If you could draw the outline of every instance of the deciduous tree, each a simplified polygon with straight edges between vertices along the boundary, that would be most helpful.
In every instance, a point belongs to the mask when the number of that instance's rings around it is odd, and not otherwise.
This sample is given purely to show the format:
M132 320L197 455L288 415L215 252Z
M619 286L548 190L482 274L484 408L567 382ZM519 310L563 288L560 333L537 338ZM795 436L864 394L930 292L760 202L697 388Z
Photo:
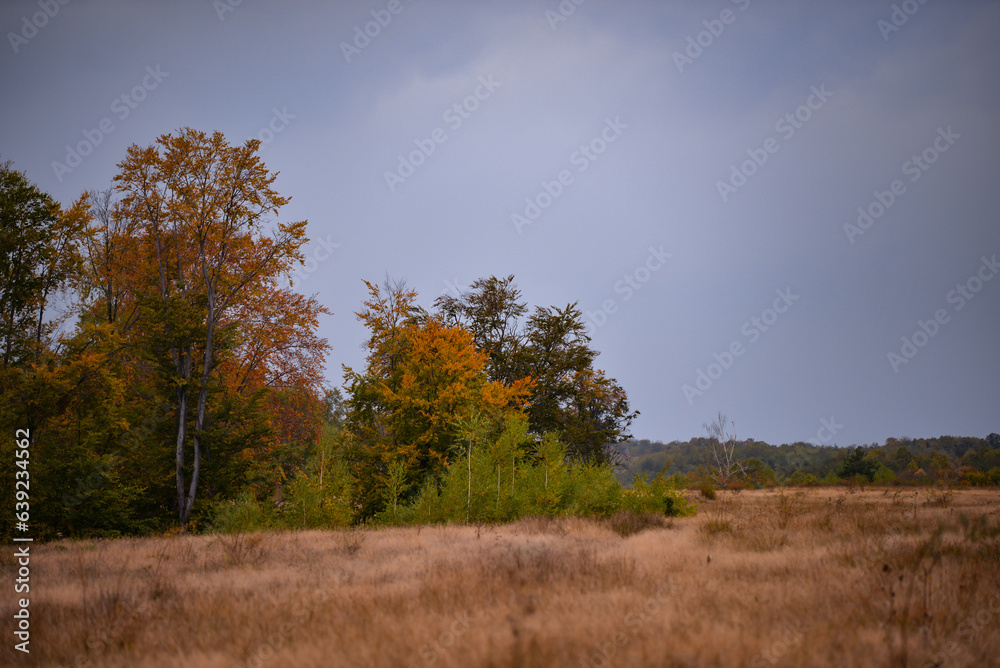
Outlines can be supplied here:
M521 322L528 309L512 276L503 278L491 277L477 280L461 294L440 296L435 302L436 312L447 323L463 326L473 333L476 348L486 353L489 379L509 383L530 377L534 384L528 411L531 431L536 436L555 430L566 444L571 458L592 463L620 463L620 455L613 445L629 438L628 426L639 413L631 410L625 390L593 365L598 354L592 347L581 313L574 303L562 309L537 307L526 321Z
M528 412L532 432L539 435L550 431L559 433L572 458L594 464L619 464L613 444L629 439L628 426L639 413L630 409L626 393L615 381L593 366L598 353L591 346L581 312L574 302L561 309L537 307L527 323L518 365L521 374L533 378L536 382Z
M511 408L522 409L531 385L530 379L523 379L508 385L488 379L486 368L487 355L475 348L472 333L460 326L447 326L439 317L422 317L415 305L416 294L400 282L387 281L382 287L366 281L370 296L358 317L372 331L368 343L367 368L361 374L345 366L345 377L350 395L347 423L359 449L354 452L358 477L369 477L368 493L363 503L367 512L374 512L388 483L399 486L400 473L390 474L390 466L397 461L405 462L407 471L405 486L414 488L443 471L458 437L457 422L477 410L492 417Z
M173 135L162 135L152 147L131 146L115 180L120 197L109 219L130 243L132 271L118 276L139 309L135 334L153 354L175 395L176 432L175 451L177 510L182 526L187 524L197 496L210 391L220 380L218 372L228 370L232 374L221 380L257 381L281 372L282 362L260 350L297 328L310 330L319 305L282 290L279 282L302 257L306 221L269 223L289 200L272 188L277 175L269 172L258 156L259 140L250 140L241 146L230 146L219 132L209 135L186 127ZM243 327L247 318L270 327ZM118 294L114 287L105 282L105 294ZM298 358L293 351L285 360L292 365ZM291 314L275 312L282 307L292 309ZM299 323L286 321L298 317L306 319ZM105 305L113 315L118 309Z

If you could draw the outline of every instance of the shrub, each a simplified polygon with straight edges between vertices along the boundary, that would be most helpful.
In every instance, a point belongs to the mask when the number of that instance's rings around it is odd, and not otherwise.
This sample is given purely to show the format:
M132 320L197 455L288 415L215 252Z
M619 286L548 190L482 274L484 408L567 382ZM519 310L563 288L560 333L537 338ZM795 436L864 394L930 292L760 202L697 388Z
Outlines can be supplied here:
M733 533L734 529L729 521L725 519L710 519L700 526L701 531L711 536L721 533Z
M288 497L281 509L281 523L289 528L327 528L348 526L352 521L349 487L346 482L346 473L339 469L332 469L321 486L318 476L300 472L289 486Z
M571 467L567 510L568 514L606 518L623 508L623 490L615 478L610 466L604 465L595 466L587 464L582 464Z
M223 501L216 504L211 515L211 526L217 533L235 534L259 531L267 529L273 524L274 518L270 504L266 505L260 501L249 491L245 491L241 496L234 500Z
M706 481L701 484L699 489L701 496L709 500L716 500L716 491L714 487L711 482Z
M621 503L623 510L639 513L654 513L672 517L689 516L695 514L696 508L690 504L685 496L671 484L670 479L657 474L650 483L642 475L636 478L631 489L623 490Z
M632 488L623 490L610 465L567 464L564 447L553 435L546 435L531 453L517 460L516 469L507 468L498 488L497 461L486 448L473 449L470 484L468 459L462 456L452 463L440 480L432 481L423 486L412 503L400 509L398 519L401 523L478 522L510 522L524 517L539 516L555 517L569 515L607 519L621 512L662 516L686 516L695 514L696 509L669 479L660 474L649 481L639 475Z
M817 486L819 482L818 478L813 474L807 474L798 469L789 477L786 484L790 486L797 486L801 487L810 486Z
M822 485L831 486L840 484L842 481L836 474L832 469L827 474L820 482Z
M892 484L896 479L896 474L889 468L880 462L871 482L878 484Z

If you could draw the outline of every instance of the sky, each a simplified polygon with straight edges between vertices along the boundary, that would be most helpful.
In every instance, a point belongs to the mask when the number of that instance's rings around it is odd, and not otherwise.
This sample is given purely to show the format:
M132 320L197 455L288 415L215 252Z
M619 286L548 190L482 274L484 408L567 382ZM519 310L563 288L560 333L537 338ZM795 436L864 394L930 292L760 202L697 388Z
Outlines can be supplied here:
M1000 190L997 179L1000 150L1000 2L643 2L624 0L515 0L475 2L420 0L262 1L244 0L1 0L0 5L0 156L66 206L86 191L109 188L129 145L148 146L183 127L222 132L232 144L256 138L279 193L292 198L280 218L309 221L307 259L294 284L332 310L319 327L333 348L325 372L331 386L341 384L343 364L363 368L365 331L355 316L366 296L363 279L404 278L427 308L441 293L457 294L479 277L513 275L530 307L576 303L586 316L599 367L623 386L640 415L631 426L635 437L666 441L699 436L720 411L734 422L737 436L775 443L865 444L893 438L1000 433Z

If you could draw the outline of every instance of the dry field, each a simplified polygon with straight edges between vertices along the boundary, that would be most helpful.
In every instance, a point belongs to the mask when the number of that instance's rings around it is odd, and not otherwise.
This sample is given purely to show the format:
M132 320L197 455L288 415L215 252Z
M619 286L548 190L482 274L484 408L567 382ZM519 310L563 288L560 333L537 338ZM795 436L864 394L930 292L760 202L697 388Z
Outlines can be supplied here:
M31 655L14 651L9 629L0 652L0 666L172 666L189 668L247 666L891 666L1000 666L1000 495L995 491L865 490L819 489L806 492L746 492L701 503L697 517L663 522L624 537L633 527L611 521L527 520L506 526L436 527L228 536L187 536L42 544L32 549ZM7 546L0 566L4 582L13 582L14 569ZM10 594L3 596L4 629L8 629L15 609Z

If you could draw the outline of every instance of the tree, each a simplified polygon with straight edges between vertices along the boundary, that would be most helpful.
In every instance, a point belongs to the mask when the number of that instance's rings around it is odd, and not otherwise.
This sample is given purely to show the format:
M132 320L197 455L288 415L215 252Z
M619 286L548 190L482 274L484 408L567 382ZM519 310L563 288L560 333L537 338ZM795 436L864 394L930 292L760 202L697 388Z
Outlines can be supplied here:
M85 277L85 251L92 241L89 226L91 217L86 193L66 210L28 181L25 175L0 163L0 426L12 435L14 428L27 428L32 440L32 478L35 484L32 496L32 520L39 537L83 533L111 535L149 525L139 508L144 489L127 465L125 452L115 442L127 429L128 422L121 409L125 385L115 365L107 364L105 347L58 329L73 315ZM77 330L92 328L90 321L77 322ZM1 439L0 452L7 440Z
M906 446L900 445L892 454L888 464L897 473L899 473L906 470L908 465L913 458L912 454Z
M756 457L751 457L744 461L743 465L747 478L755 488L769 487L774 487L777 480L777 474L773 469L760 459Z
M580 311L574 302L561 309L536 307L525 328L524 343L518 357L518 365L521 375L533 378L536 382L528 412L531 431L537 435L556 430L565 443L571 458L595 464L607 463L618 464L618 451L611 446L632 437L626 430L638 413L630 409L626 393L613 378L607 378L601 370L592 368L598 353L590 347L590 339Z
M4 370L14 367L23 367L36 359L58 323L58 319L48 319L52 299L76 278L81 256L78 251L87 223L87 209L83 197L65 213L53 199L30 183L24 174L13 169L10 162L0 163L0 365Z
M520 329L520 320L527 310L526 304L521 300L521 293L514 282L514 276L510 275L502 279L493 276L475 280L468 291L463 291L459 296L443 295L435 301L436 312L450 325L461 326L472 332L476 348L488 355L488 374L490 379L510 384L520 378L515 361L524 341Z
M867 451L861 446L857 446L849 452L841 462L837 469L837 475L842 478L846 479L850 479L860 475L866 478L869 482L873 481L879 468L879 462L873 459L867 457Z
M162 135L152 147L131 146L115 180L120 197L109 217L116 238L130 245L130 266L116 275L139 311L134 333L152 356L175 399L175 466L177 510L181 525L186 527L197 496L210 391L218 387L219 370L239 356L246 374L263 369L253 352L267 349L274 337L265 336L250 344L240 321L255 313L277 331L288 331L277 320L302 317L299 326L309 329L321 307L279 287L279 282L302 257L306 221L268 225L267 215L275 215L289 201L272 189L276 174L269 173L257 155L259 140L250 140L241 146L230 146L219 132L210 135L186 127L174 135ZM118 309L104 304L111 315ZM257 358L274 359L265 352Z
M473 474L472 463L472 451L474 443L484 439L488 424L481 411L474 409L467 414L454 419L454 425L459 442L466 443L467 481L466 524L469 523L471 507L472 481Z
M436 313L448 324L462 326L472 332L477 350L487 353L488 378L508 384L527 378L534 382L528 413L530 432L536 436L555 430L567 446L571 458L580 461L621 464L621 456L614 445L630 438L627 428L639 412L630 410L626 393L615 381L593 366L598 352L591 348L582 314L574 303L562 309L538 307L522 325L527 308L511 274L504 278L491 277L477 280L458 296L446 295L435 300Z
M726 488L735 477L746 475L746 470L736 457L735 452L738 442L735 435L735 424L720 411L713 422L703 425L708 435L708 441L707 445L709 462L709 466L712 470L711 477L721 488Z
M441 318L428 316L415 306L416 293L406 288L405 282L388 280L381 286L365 281L370 296L357 316L372 332L367 344L366 369L359 373L345 366L345 381L350 397L345 421L354 441L351 456L364 515L374 514L389 500L386 494L390 487L418 489L428 478L437 478L444 472L460 434L460 424L474 412L483 412L484 419L522 408L532 383L525 378L508 385L489 379L486 370L487 355L475 348L472 333L460 326L450 326ZM400 483L401 474L396 462L401 460L406 466L405 484Z

